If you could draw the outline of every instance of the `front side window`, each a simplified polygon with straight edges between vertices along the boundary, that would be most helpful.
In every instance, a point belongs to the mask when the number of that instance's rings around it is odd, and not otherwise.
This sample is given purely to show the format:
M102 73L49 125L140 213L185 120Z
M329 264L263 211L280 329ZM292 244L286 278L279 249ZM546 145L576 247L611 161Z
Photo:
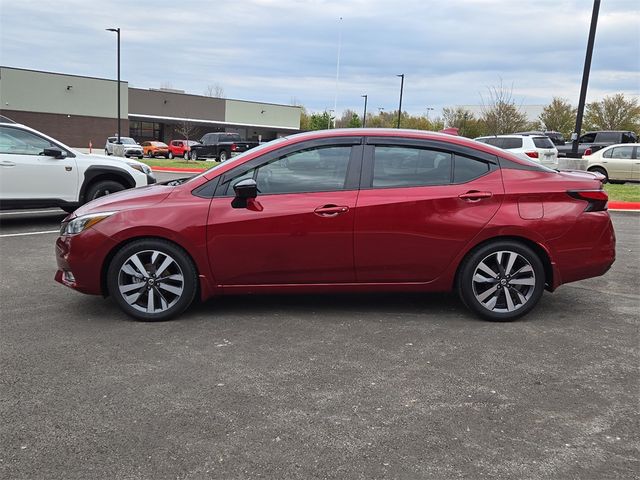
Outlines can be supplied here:
M414 147L394 146L376 146L374 157L372 188L406 187L450 184L451 179L452 153Z
M344 190L348 165L350 160L351 146L329 146L302 150L283 156L244 173L232 179L229 185L234 185L240 181L249 178L255 178L260 194L303 193ZM232 188L227 190L227 194L232 194Z
M27 155L38 155L42 153L45 148L58 147L55 144L33 133L14 128L6 127L0 127L0 153L8 154Z

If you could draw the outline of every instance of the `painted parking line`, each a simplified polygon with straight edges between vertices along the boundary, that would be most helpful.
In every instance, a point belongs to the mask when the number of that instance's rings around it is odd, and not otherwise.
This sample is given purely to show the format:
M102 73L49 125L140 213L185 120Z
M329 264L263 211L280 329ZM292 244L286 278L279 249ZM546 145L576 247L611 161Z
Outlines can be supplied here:
M47 234L58 233L61 231L58 229L56 230L47 231L27 232L18 233L4 234L0 234L0 238L13 237L25 236L38 235Z
M64 212L57 210L47 210L33 211L27 210L27 211L5 212L0 212L0 216L9 215L16 215L37 214L41 214L48 213L53 214L60 215L64 214Z

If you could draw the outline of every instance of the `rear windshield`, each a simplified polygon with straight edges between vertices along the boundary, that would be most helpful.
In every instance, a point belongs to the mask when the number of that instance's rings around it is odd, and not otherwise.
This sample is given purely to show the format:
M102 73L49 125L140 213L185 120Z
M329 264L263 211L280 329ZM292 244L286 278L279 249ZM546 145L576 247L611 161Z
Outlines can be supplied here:
M522 138L503 138L499 139L502 140L502 144L498 144L499 147L505 149L513 149L522 148L523 144Z
M549 137L543 136L545 137L533 137L533 141L536 148L555 148L553 143Z

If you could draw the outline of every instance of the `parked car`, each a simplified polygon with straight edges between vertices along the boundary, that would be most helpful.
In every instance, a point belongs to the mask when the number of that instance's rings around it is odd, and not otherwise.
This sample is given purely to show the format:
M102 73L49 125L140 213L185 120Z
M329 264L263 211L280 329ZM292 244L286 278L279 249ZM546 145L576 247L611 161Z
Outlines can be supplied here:
M510 135L499 135L495 136L479 137L474 140L498 147L512 152L518 154L525 155L533 160L551 168L557 168L558 162L557 150L550 138L544 135L531 135L525 134L521 135L514 134Z
M129 137L122 137L121 135L120 140L121 143L124 147L124 155L126 158L135 157L142 159L144 155L142 146L136 142L133 138ZM117 135L112 137L108 137L105 146L105 154L109 156L114 154L114 149L116 145L118 140Z
M168 158L168 146L166 143L158 141L144 141L142 145L144 155L150 158L161 156Z
M218 132L212 132L204 135L199 143L191 146L190 153L192 160L202 160L208 158L224 162L232 157L257 146L258 142L243 140L238 133Z
M9 120L3 117L0 122L0 209L59 207L68 212L89 201L121 190L155 183L155 178L147 165L137 161L118 157L110 158L100 155L89 155L81 153L50 137L36 130Z
M565 145L566 141L562 133L554 131L529 131L525 132L514 132L519 135L540 136L546 136L550 138L554 145Z
M185 159L189 157L191 146L199 143L197 141L189 140L171 140L168 145L168 158L171 159L175 157L184 157Z
M581 158L587 161L587 171L596 172L604 175L606 179L612 183L636 182L640 181L640 156L639 158L640 143L630 143L626 144L618 144L603 148L590 155L586 155Z
M615 237L600 176L589 172L558 172L504 150L460 137L430 132L389 129L340 129L302 133L266 143L194 177L109 196L82 207L63 220L56 246L58 268L56 281L86 294L110 294L123 311L140 320L164 320L182 313L198 295L202 301L218 294L411 291L424 292L456 290L465 305L482 317L496 321L511 321L532 310L545 289L552 291L562 284L605 274L615 260Z
M558 147L559 157L580 158L585 155L590 155L605 147L616 144L625 143L638 143L638 138L635 132L629 131L592 131L580 136L578 144L578 150L576 154L572 153L572 142L568 142L566 145Z

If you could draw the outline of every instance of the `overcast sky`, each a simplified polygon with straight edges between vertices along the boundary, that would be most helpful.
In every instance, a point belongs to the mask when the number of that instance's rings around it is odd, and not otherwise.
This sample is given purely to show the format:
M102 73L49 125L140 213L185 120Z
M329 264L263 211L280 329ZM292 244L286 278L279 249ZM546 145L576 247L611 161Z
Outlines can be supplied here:
M502 83L513 90L514 99L521 104L547 104L553 96L565 97L577 105L593 0L297 0L139 1L113 0L0 0L0 65L105 78L116 78L116 36L104 28L122 28L122 79L141 89L168 86L201 96L209 85L220 84L227 98L287 104L295 100L313 112L333 108L336 91L336 66L341 43L337 109L362 109L362 93L369 96L369 111L397 109L400 81L396 74L405 73L403 108L413 114L424 114L427 108L435 108L434 116L444 106L482 103L488 88ZM602 0L587 101L620 92L637 96L640 92L640 0Z

